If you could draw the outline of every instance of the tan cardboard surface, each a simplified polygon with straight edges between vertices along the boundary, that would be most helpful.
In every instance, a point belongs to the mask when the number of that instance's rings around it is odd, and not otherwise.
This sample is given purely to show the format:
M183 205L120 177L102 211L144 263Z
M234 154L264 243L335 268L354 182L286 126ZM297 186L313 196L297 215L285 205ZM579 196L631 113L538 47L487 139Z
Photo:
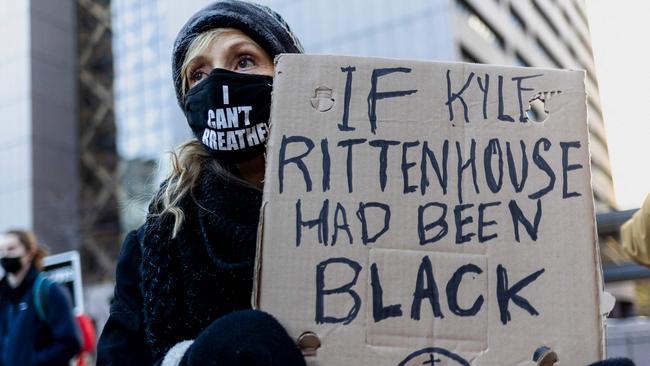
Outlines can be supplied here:
M261 224L255 305L275 315L295 339L305 332L316 332L322 343L315 356L307 357L309 365L532 365L533 352L542 345L556 351L562 365L583 365L603 357L602 319L599 311L601 282L590 175L584 72L571 71L329 56L281 55L277 60ZM534 97L544 101L548 116L542 123L528 120L526 110Z

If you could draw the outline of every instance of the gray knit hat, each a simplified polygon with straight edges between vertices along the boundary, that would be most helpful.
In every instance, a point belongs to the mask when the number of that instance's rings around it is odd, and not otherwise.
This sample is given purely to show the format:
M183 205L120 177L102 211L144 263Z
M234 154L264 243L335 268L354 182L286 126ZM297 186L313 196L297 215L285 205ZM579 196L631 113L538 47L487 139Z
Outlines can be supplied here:
M232 28L239 29L260 45L272 58L281 53L303 53L304 51L301 44L282 17L268 7L249 2L236 0L223 0L214 3L196 12L180 30L174 43L172 59L172 74L178 103L183 108L183 98L181 92L182 80L181 67L189 46L196 36L202 33L215 28Z

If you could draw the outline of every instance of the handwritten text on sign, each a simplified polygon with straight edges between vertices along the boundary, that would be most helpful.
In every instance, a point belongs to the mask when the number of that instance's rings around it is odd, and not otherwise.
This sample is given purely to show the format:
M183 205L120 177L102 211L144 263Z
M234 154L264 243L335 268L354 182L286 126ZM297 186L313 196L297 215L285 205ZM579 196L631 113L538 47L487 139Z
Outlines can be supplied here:
M603 333L599 305L600 284L589 161L584 72L469 64L312 55L281 55L276 62L257 268L255 305L275 316L295 340L313 332L321 341L318 350L306 361L316 365L364 364L383 365L461 364L505 365L529 363L534 352L543 345L552 348L566 364L588 364L601 358Z
M580 197L582 193L572 188L571 173L584 167L572 161L572 153L585 147L578 140L556 141L542 136L531 144L524 139L472 138L467 141L448 139L433 141L414 139L406 141L372 137L379 132L377 105L388 99L397 99L406 105L419 89L381 90L381 82L395 74L410 74L409 67L373 68L370 80L355 80L355 66L340 67L345 83L344 106L337 124L338 130L354 136L335 140L302 135L283 135L278 153L278 194L285 194L285 179L289 170L296 168L303 181L304 192L329 192L332 185L332 171L343 171L348 195L354 196L358 189L430 197L445 197L455 191L455 205L429 198L416 207L411 229L420 246L433 246L445 239L459 245L485 245L503 235L519 243L524 235L536 242L544 215L544 199L557 190L565 200ZM524 75L506 78L500 75L470 73L461 80L454 80L454 74L446 70L446 98L431 101L445 106L450 124L471 124L489 120L507 124L529 123L527 93L535 89L530 84L544 74ZM463 317L474 316L482 310L487 294L478 294L469 305L460 305L457 299L465 281L477 281L486 276L481 266L471 263L463 264L447 279L434 278L430 257L423 255L412 284L413 292L411 303L386 304L383 300L382 280L377 262L368 267L372 292L372 312L374 323L394 316L419 320L425 302L436 319L452 315ZM325 198L316 212L306 212L301 199L295 201L295 245L299 251L307 231L314 231L318 241L324 247L339 245L371 245L390 232L393 214L390 203L380 201L362 201L353 206ZM316 264L315 323L348 323L355 321L362 304L362 297L354 290L363 265L353 259L341 256L329 258ZM525 277L509 280L507 267L499 263L495 268L496 288L501 324L511 321L510 306L518 306L532 316L539 314L534 305L518 292L536 281L546 270L538 267ZM367 96L367 125L352 125L349 118L354 83L370 83L370 91ZM372 187L359 187L355 179L355 165L376 167L377 175ZM469 188L476 195L490 192L495 195L506 189L513 193L508 200L470 201L465 197ZM325 306L329 296L346 296L353 300L345 311L332 312ZM467 104L465 93L477 87L483 95L481 109L473 111ZM329 271L350 273L349 281L334 287L326 286ZM499 222L491 213L499 206L507 207L509 222ZM514 88L517 99L508 100L503 97L505 88ZM331 156L334 149L340 149L346 159L334 160ZM531 181L527 178L535 170L546 178ZM533 201L534 210L526 212L521 201ZM487 103L491 94L496 94L497 105ZM446 307L440 301L441 290L446 294ZM513 109L519 112L513 116L504 111ZM401 179L388 179L389 174L397 174ZM515 107L508 108L507 103L516 103ZM550 156L560 157L555 162Z

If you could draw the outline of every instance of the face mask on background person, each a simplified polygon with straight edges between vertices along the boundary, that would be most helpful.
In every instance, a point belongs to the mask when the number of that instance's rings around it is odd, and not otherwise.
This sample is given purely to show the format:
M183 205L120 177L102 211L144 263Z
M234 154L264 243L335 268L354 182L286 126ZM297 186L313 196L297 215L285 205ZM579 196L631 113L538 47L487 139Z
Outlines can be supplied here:
M18 272L22 269L22 265L21 260L22 257L18 256L19 257L4 257L0 258L0 264L4 269L5 271L9 273L14 274Z
M268 131L268 123L270 112L272 85L273 80L271 76L252 74L239 73L216 68L206 78L189 90L186 97L184 111L189 124L195 136L214 157L226 163L237 163L252 159L264 152Z

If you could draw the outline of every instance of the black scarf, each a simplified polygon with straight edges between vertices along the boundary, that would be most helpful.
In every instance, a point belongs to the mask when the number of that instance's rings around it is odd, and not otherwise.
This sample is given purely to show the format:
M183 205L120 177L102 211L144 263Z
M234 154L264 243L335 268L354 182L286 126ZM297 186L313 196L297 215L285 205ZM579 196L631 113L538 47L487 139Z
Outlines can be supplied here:
M145 224L144 237L140 241L142 248L142 259L141 274L145 324L147 340L155 354L160 356L177 342L195 338L216 319L235 310L250 308L257 228L262 195L259 191L224 179L210 169L205 169L200 184L194 191L195 202L189 194L184 198L180 206L185 216L183 224L176 237L171 239L173 223L170 215L161 218L150 215Z

